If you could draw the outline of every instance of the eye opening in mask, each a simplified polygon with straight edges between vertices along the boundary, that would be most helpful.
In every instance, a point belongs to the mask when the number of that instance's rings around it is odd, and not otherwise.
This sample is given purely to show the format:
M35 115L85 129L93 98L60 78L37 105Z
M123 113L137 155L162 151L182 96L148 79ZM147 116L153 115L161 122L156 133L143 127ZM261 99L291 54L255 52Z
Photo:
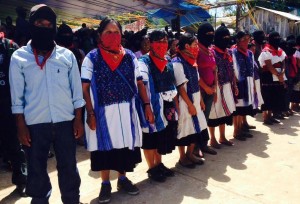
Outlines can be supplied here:
M213 35L214 37L214 31L209 31L211 32L207 32L206 35Z
M53 28L53 24L49 21L45 19L36 19L34 22L34 26L45 28Z

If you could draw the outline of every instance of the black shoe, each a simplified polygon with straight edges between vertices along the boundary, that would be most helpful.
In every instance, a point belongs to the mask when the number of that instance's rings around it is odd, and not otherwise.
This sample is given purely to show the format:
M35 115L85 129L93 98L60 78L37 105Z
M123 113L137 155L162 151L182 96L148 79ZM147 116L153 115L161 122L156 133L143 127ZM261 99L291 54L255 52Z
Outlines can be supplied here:
M132 184L132 183L126 176L126 178L122 180L120 179L118 179L117 186L117 188L119 191L122 190L129 194L130 195L135 195L139 194L139 189L135 186L137 185Z
M247 138L253 138L253 135L249 133L242 133L243 136Z
M103 184L102 182L100 193L98 198L98 202L101 203L106 203L110 202L111 198L111 193L112 187L111 189L111 184Z
M191 169L195 168L196 166L193 162L189 161L191 163L185 163L180 160L179 159L178 163L180 166Z
M277 123L277 124L281 122L277 120L273 117L271 117L270 120L272 123Z
M217 155L217 152L211 148L207 146L206 146L202 148L201 147L201 151L205 153L207 153L213 155Z
M28 196L25 191L26 189L26 185L22 184L21 185L17 185L16 190L20 196L21 197L28 197Z
M281 113L279 114L273 114L273 118L283 120L285 119L283 115ZM271 118L271 120L272 120L272 119Z
M48 153L48 158L53 158L54 156L54 152L53 154L50 150Z
M246 141L246 137L245 137L241 134L237 134L239 135L235 135L234 138L241 141Z
M273 125L273 121L272 123L271 119L268 119L264 120L263 124L266 125Z
M156 167L154 167L150 169L147 171L148 175L148 177L152 180L159 182L164 182L166 180L166 176L164 174L157 165Z
M163 163L160 163L158 166L162 173L167 177L173 177L174 175L174 171L173 171L165 166Z

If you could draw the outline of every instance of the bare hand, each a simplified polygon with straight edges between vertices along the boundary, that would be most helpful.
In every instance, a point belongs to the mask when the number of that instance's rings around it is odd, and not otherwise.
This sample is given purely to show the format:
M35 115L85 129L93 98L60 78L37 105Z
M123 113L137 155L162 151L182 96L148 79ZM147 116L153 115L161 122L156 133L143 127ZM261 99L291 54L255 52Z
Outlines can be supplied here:
M188 110L190 114L190 115L194 116L198 114L197 113L195 106L193 104L189 106L188 105Z
M96 128L96 120L95 115L89 115L88 113L87 120L86 121L88 125L91 130L95 130Z
M239 92L238 88L236 86L235 88L235 96L238 96Z
M215 89L212 87L207 87L205 90L205 92L209 95L211 95L215 93Z
M278 76L279 82L284 82L284 73L282 73Z
M150 105L146 105L145 108L145 116L147 121L151 124L155 123L154 122L154 116L152 111Z
M17 131L18 138L21 144L29 147L32 145L30 145L31 139L30 134L27 126L25 125L21 126L18 126Z
M84 130L82 120L78 118L75 118L73 122L73 129L74 135L76 139L82 137L84 133Z
M216 103L218 98L216 93L214 96L213 102Z
M204 111L206 107L205 108L205 104L203 100L201 100L200 103L201 110L203 110Z

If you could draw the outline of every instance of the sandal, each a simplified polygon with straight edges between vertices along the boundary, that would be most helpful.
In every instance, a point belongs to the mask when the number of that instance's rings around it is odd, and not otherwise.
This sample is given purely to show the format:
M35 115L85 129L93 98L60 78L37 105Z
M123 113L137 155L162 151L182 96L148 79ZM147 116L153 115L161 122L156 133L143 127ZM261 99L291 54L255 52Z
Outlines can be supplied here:
M223 141L219 141L219 143L227 146L233 146L233 143L227 140Z
M245 137L241 134L237 134L239 135L235 135L234 138L241 141L246 141L246 137Z
M180 160L179 159L178 164L181 165L183 167L191 169L195 168L195 164L193 162L189 161L189 160L184 162Z
M203 165L204 163L204 161L200 159L197 159L192 156L193 157L189 157L187 156L188 159L195 165Z

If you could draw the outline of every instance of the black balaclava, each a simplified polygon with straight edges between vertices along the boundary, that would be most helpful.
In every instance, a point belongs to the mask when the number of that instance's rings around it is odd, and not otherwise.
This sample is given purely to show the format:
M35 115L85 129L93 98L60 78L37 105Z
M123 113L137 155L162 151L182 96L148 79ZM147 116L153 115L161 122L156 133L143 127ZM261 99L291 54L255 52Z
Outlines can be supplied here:
M295 49L296 45L296 41L292 39L293 40L288 40L287 43L287 48L285 52L286 52L287 56L292 56L296 51L296 47Z
M296 38L296 45L299 46L300 46L300 36L299 34Z
M72 29L67 25L65 24L63 24L59 26L58 31L56 36L56 40L57 44L58 44L64 47L68 48L72 46L73 42L73 37L74 37Z
M256 30L258 31L254 31L253 34L252 33L254 39L257 44L261 45L265 43L265 33L261 30Z
M280 35L279 33L274 31L275 32L271 32L269 35L269 39L268 40L270 45L276 49L278 49L278 48L280 44L281 38L277 38L281 36Z
M226 27L222 26L221 26L216 30L215 34L214 41L215 46L219 47L220 49L225 50L229 44L231 39L229 38L223 38L226 36L230 36L230 32L229 31Z
M31 45L38 50L49 51L53 49L55 45L54 40L56 32L56 15L52 9L44 4L40 4L33 7L32 8L30 12L29 22L30 24L30 31L32 39ZM49 28L39 27L35 26L34 23L37 19L43 19L47 20L53 24L53 28Z
M212 44L214 39L214 35L212 34L213 35L208 35L205 33L210 32L214 32L214 29L210 23L204 23L200 25L198 29L198 33L197 37L199 42L206 47L208 47Z

